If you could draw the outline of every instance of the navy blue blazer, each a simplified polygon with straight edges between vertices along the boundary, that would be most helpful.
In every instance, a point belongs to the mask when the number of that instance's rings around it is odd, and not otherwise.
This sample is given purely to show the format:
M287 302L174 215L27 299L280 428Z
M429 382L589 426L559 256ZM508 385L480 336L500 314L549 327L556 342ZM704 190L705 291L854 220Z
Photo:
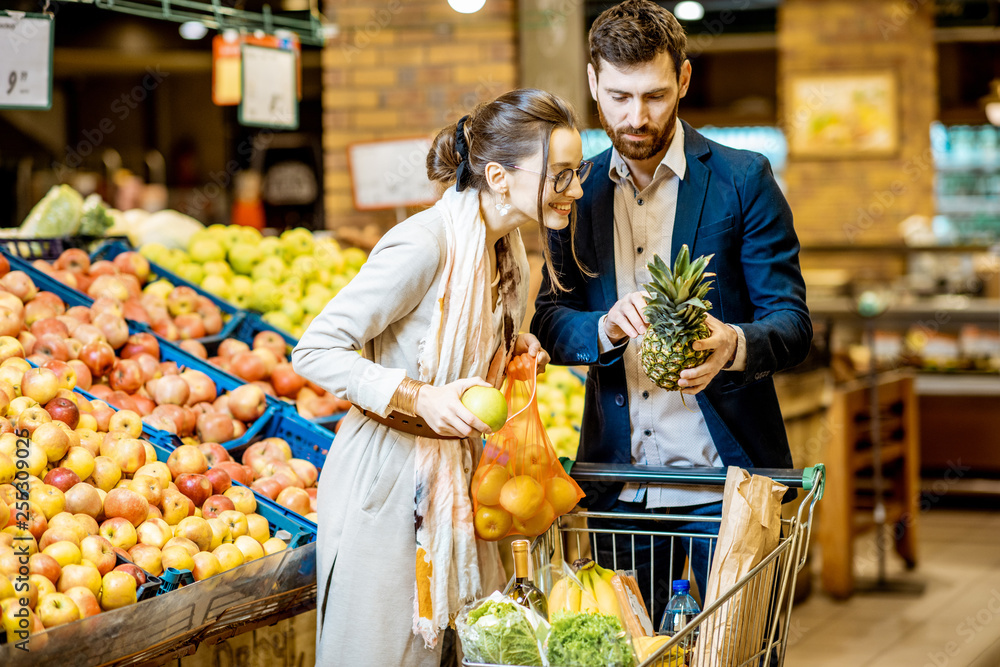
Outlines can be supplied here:
M696 397L724 466L791 468L793 463L771 375L802 362L810 347L812 330L798 258L799 244L793 228L792 213L762 154L729 148L709 140L684 123L687 172L680 183L669 265L683 243L688 245L693 256L715 253L707 271L717 273L709 297L713 317L743 327L747 345L747 366L743 372L723 371ZM575 246L581 265L597 276L588 276L574 263L568 229L547 234L553 263L567 292L554 291L545 275L530 328L557 365L589 365L578 461L628 463L631 459L631 436L623 348L600 355L597 322L617 301L614 255L614 184L608 175L611 148L595 157L593 170L578 204ZM597 510L608 508L620 492L621 484L589 485L585 506Z

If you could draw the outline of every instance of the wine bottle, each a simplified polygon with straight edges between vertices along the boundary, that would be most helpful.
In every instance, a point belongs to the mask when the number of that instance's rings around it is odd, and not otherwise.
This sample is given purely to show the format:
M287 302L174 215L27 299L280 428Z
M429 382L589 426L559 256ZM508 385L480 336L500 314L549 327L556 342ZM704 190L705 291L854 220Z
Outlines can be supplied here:
M515 573L515 581L508 595L518 604L534 610L544 618L548 617L547 603L545 595L534 585L529 576L529 565L528 561L530 544L528 540L516 540L511 543Z

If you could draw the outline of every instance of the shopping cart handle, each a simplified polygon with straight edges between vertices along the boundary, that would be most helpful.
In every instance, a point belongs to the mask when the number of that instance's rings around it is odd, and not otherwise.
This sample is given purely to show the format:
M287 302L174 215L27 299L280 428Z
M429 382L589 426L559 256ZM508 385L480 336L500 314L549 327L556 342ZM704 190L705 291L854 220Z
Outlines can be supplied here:
M652 466L625 464L578 462L568 462L563 460L563 465L576 482L603 482L679 484L725 485L728 468L664 466ZM755 468L747 469L750 473L765 476L793 488L810 489L818 471L822 471L822 465L805 469ZM820 474L820 493L822 493L822 474Z

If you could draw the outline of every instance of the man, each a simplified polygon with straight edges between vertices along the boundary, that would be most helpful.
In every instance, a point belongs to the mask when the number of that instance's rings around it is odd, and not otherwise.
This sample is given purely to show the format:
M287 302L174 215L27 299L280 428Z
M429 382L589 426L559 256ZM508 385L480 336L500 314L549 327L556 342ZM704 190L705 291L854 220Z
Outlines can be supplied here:
M792 467L792 461L771 375L804 360L812 335L791 212L763 156L712 143L678 118L679 101L688 91L693 69L685 56L686 36L674 16L649 0L628 0L600 14L590 32L589 87L613 146L595 158L591 178L579 203L575 239L566 232L550 233L548 249L568 291L561 293L544 280L530 327L557 364L590 365L578 461L693 466ZM681 373L681 392L667 392L650 381L642 370L638 349L647 326L643 285L651 280L646 264L658 253L670 266L684 243L694 256L715 254L707 270L715 274L707 323L711 335L693 345L713 352L702 365ZM717 516L721 510L721 487L677 488L631 484L588 485L585 505L592 510ZM709 554L708 540L657 541L652 597L654 624L670 595L670 578L690 578L679 571L687 549L699 588L704 590ZM618 562L649 560L649 538L632 541L617 536ZM719 525L693 521L669 529L716 534ZM651 527L620 520L598 525L628 533ZM638 571L644 594L651 590L649 564ZM611 538L599 539L599 557L611 557Z

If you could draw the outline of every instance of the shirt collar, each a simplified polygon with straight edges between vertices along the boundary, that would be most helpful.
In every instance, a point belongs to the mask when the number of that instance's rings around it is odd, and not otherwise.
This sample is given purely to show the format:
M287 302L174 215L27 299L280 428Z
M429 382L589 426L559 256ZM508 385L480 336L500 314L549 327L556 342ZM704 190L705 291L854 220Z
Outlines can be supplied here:
M684 130L683 125L678 118L675 122L675 130L674 135L666 153L658 166L654 175L654 181L662 174L661 169L668 169L682 180L686 173L686 155L684 149ZM609 162L609 177L616 183L629 176L629 168L616 148L612 147L611 158Z

